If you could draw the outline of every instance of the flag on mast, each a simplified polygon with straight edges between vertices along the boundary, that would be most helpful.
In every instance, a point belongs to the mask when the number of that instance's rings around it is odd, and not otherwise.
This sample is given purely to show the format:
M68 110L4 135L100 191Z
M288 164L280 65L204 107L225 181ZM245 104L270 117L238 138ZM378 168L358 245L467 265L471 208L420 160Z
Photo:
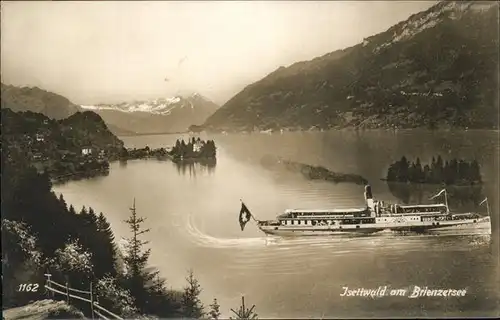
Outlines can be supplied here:
M445 192L446 190L447 189L442 189L440 192L433 196L434 197L429 198L429 200L431 200L439 196Z
M252 216L251 212L249 210L243 202L241 202L242 205L240 210L239 217L239 221L242 232L243 231L245 226L248 222Z
M486 202L487 202L488 198L487 200L487 196L483 201L478 204L481 205Z

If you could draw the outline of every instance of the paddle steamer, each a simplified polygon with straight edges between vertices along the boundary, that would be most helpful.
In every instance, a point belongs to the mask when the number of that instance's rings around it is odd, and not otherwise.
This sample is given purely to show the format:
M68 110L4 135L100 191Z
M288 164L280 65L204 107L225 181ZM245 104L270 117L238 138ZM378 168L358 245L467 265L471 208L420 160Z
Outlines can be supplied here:
M454 214L449 211L446 189L441 190L434 198L444 193L445 203L422 205L408 205L386 204L382 201L377 201L372 198L371 188L368 184L365 188L365 194L366 207L349 209L315 210L287 210L275 220L260 221L256 220L258 228L268 235L293 236L316 235L324 234L329 235L351 233L373 233L386 230L397 231L423 232L428 230L455 227L463 225L477 225L481 228L488 227L491 234L491 223L489 215L489 206L486 198L482 203L486 202L488 212L488 216L482 216L476 213L470 213Z

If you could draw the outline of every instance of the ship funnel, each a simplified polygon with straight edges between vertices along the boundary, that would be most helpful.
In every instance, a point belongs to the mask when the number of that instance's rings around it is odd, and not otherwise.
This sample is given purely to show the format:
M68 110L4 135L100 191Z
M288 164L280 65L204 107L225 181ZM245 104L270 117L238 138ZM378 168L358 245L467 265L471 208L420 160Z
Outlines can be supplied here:
M366 203L369 208L374 211L375 209L374 202L372 194L371 186L370 185L366 185L364 194Z
M366 185L365 188L365 200L371 199L373 198L372 195L372 190L370 185Z

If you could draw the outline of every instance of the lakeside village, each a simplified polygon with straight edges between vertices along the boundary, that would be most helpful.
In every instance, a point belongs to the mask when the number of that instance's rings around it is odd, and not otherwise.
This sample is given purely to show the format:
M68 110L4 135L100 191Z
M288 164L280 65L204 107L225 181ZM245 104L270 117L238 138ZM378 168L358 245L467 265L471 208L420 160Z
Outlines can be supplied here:
M169 149L125 149L122 142L108 131L102 119L92 112L78 113L64 120L54 120L32 113L16 114L3 108L1 168L2 190L2 240L5 244L2 252L3 288L3 307L13 309L47 299L46 290L25 291L21 284L30 283L42 288L45 284L62 286L62 294L52 296L52 300L66 300L66 306L73 310L59 310L49 318L94 318L95 309L88 304L66 296L70 289L93 293L98 301L98 306L126 318L158 318L221 319L220 307L216 299L207 308L200 299L201 285L190 271L187 275L185 288L172 289L167 279L162 278L158 270L150 268L148 260L151 251L145 246L144 237L148 230L148 222L136 212L135 199L126 223L130 230L129 237L123 245L116 241L105 213L97 213L90 206L77 210L61 196L57 197L49 180L55 173L68 174L70 170L91 170L90 164L100 164L109 169L109 161L151 158L158 157L180 162L217 156L215 142L192 138L187 141L179 140ZM319 177L324 170L312 169L301 164L282 162L286 169L304 173L313 180ZM231 309L238 319L257 319L254 308L246 308L243 297L238 311ZM397 180L409 182L406 170L414 165L405 159L397 167ZM472 181L480 180L475 163L465 166L458 161L458 172L469 172ZM436 172L436 179L444 176L437 174L448 166L438 157L434 165L430 165L431 172ZM413 172L420 173L418 159ZM448 170L455 166L453 160ZM338 177L329 173L326 177ZM271 167L276 162L269 161Z
M103 313L115 319L156 319L160 318L185 319L220 319L223 309L214 297L213 303L206 305L199 299L202 288L191 269L187 274L186 285L182 288L173 289L166 279L162 278L159 271L149 266L149 257L151 252L143 238L148 231L145 219L136 212L135 199L126 223L131 231L125 243L117 242L105 214L84 206L79 212L61 196L56 197L47 173L40 174L33 166L32 159L26 156L27 152L12 142L21 140L2 135L1 171L2 185L2 229L3 313L9 318L32 317L34 311L41 307L48 313L48 319L90 319ZM239 309L229 309L235 315L234 319L258 319L254 307L246 308L243 296ZM85 150L74 159L92 159L101 155ZM31 148L30 153L38 152ZM211 142L204 145L215 145ZM42 154L46 157L53 154Z
M119 155L119 160L130 160L152 158L156 158L160 160L165 159L169 159L177 162L180 161L198 161L212 159L216 159L216 149L215 142L212 140L205 141L198 138L193 137L186 142L182 139L177 139L175 145L168 149L164 148L151 149L147 146L143 148L135 149L137 148L122 149Z
M3 282L2 300L5 313L25 311L29 314L41 304L54 307L47 318L94 318L99 311L116 318L158 318L217 319L221 317L221 308L216 299L208 307L200 299L201 286L190 270L187 275L185 288L173 289L157 270L149 266L150 249L146 248L143 238L147 231L145 218L136 213L135 199L126 223L130 231L130 237L126 239L126 244L116 241L105 213L98 213L89 206L76 209L53 191L51 180L58 175L83 176L93 170L109 170L109 161L147 158L163 155L173 161L201 160L206 157L216 157L215 142L192 138L188 141L179 140L169 149L124 149L124 143L111 133L98 115L92 112L80 112L61 120L54 120L38 113L28 112L15 113L6 108L2 110L1 155L2 205L2 260ZM246 308L242 297L242 305L234 313L237 319L257 318L253 308ZM90 292L90 300L87 294L83 301L75 297ZM55 293L48 296L49 290L39 290L50 286Z
M34 137L27 135L24 136L26 147L26 154L38 172L46 172L54 183L61 183L70 180L94 177L109 174L109 164L113 161L122 161L153 158L160 160L169 160L179 163L185 162L214 163L216 158L216 148L215 143L212 139L206 141L193 137L186 142L184 139L177 139L176 144L169 148L162 148L152 149L148 146L141 148L122 148L117 152L111 149L106 150L92 146L85 146L76 151L74 147L69 150L47 148L47 142L45 136L37 133Z

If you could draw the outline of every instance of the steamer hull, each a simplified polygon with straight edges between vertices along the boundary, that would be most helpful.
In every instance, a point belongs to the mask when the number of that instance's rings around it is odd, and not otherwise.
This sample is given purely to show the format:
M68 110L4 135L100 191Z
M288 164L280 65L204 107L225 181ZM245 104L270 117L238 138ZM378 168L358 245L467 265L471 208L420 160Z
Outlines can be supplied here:
M300 209L287 210L275 220L261 221L254 218L260 230L269 235L293 237L299 236L338 235L361 235L377 233L385 230L399 232L415 232L419 233L430 232L437 230L478 230L482 233L491 234L491 221L489 215L489 207L486 199L481 203L486 203L488 210L488 216L483 217L477 213L465 213L455 214L451 213L448 207L446 189L441 190L435 197L444 194L445 203L418 205L386 204L382 201L377 201L372 198L371 187L366 185L365 194L366 207L361 208L304 210Z
M346 229L338 230L340 229L327 229L301 228L303 229L295 228L284 228L268 227L264 226L258 228L268 235L282 236L286 237L309 236L313 236L326 235L330 236L341 235L354 235L373 234L382 230L375 228L353 229L352 230Z
M391 231L410 232L415 232L419 233L429 231L469 230L480 230L491 235L491 223L489 217L477 219L466 219L458 221L420 222L409 223L401 222L378 223L361 225L343 225L335 227L331 226L319 226L303 227L268 225L258 225L259 229L268 235L289 237L329 235L329 236L340 235L361 235L372 234L387 230Z

